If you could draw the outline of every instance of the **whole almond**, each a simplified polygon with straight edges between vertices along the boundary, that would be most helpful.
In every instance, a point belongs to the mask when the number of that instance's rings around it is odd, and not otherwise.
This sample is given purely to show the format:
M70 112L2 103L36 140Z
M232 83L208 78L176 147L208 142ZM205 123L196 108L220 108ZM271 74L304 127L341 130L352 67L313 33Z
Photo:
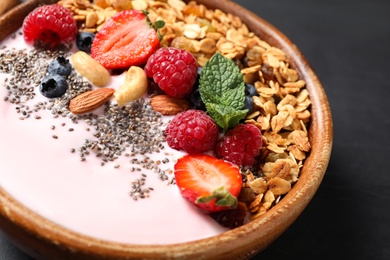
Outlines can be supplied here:
M164 115L175 115L186 110L190 108L190 105L187 100L184 99L174 98L167 95L159 95L152 97L150 103L153 109L158 112Z
M86 53L81 51L78 51L72 55L71 59L73 65L79 73L93 84L98 87L102 87L106 86L110 79L110 74L106 68L105 68L98 62Z
M74 114L81 114L91 112L100 107L111 98L115 90L110 88L99 88L101 89L91 90L79 95L71 100L69 106L69 110Z

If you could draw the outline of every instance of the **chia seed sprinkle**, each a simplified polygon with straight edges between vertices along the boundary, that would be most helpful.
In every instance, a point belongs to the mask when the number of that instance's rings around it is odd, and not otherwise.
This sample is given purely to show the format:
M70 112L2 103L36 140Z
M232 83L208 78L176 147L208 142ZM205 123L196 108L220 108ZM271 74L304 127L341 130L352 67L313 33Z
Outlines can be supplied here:
M168 158L155 161L149 156L154 153L159 153L164 147L163 142L165 141L164 126L160 114L152 109L148 101L140 99L121 107L108 101L104 106L102 114L92 113L81 115L73 115L68 108L69 101L84 92L91 90L92 86L73 70L67 79L69 84L69 89L62 97L43 101L34 101L41 80L47 73L47 67L51 60L59 56L67 57L71 54L64 50L53 51L49 50L35 49L30 51L10 49L3 47L0 53L0 71L9 75L0 86L5 88L7 94L2 100L13 104L20 120L25 120L31 117L41 120L44 110L55 120L70 120L59 124L63 127L71 123L76 125L81 120L89 126L84 130L92 134L90 139L80 140L80 145L76 148L69 149L71 154L78 154L80 161L88 161L87 157L94 154L99 160L102 167L108 163L114 163L114 169L125 167L116 162L120 157L129 157L130 172L139 173L144 169L154 171L158 178L171 184L175 184L174 179L169 177L166 170L161 169L160 166L169 162ZM147 178L146 173L141 173L141 177L132 182L132 188L129 194L134 200L150 197L149 192L155 190L151 187L144 189ZM74 132L75 128L69 127L67 132ZM55 130L56 126L52 124L50 130ZM52 139L58 139L58 135L52 135Z

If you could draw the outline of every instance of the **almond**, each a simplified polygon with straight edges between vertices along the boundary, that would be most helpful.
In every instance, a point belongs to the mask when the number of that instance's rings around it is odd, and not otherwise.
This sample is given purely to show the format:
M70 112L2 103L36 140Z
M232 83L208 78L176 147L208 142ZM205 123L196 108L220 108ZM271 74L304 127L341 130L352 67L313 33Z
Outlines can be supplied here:
M100 107L111 98L115 90L110 88L100 88L102 89L91 90L79 95L71 100L69 106L69 110L74 114L81 114L91 112Z
M164 115L175 115L186 110L190 108L188 101L184 99L174 98L167 95L158 95L153 97L152 96L150 103L153 109L158 112Z

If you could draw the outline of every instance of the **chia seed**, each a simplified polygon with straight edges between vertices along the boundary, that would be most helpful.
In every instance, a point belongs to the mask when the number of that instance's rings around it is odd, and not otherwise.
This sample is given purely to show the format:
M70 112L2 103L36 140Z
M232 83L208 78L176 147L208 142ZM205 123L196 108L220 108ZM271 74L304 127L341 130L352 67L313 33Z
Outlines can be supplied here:
M81 140L79 147L70 149L70 153L79 155L80 161L88 161L88 156L96 156L100 161L102 167L108 163L114 163L114 169L125 167L115 162L122 157L129 157L130 171L140 173L144 169L153 171L159 179L174 184L174 180L169 178L165 170L161 169L161 165L169 162L168 157L162 160L154 161L150 155L154 153L159 153L164 147L165 137L163 129L164 125L158 112L154 111L146 100L141 98L122 107L110 102L106 103L103 108L103 114L90 113L82 115L73 115L68 108L70 100L83 93L92 89L92 85L74 71L68 76L69 89L62 97L48 100L43 102L34 100L40 81L47 73L47 67L51 60L59 56L68 57L70 54L63 50L52 51L39 49L30 51L9 49L4 47L0 53L0 71L9 75L0 87L4 87L7 91L3 101L13 104L20 120L25 120L31 117L40 120L45 110L55 120L61 120L68 119L67 123L63 122L59 124L63 127L69 124L77 124L81 120L89 126L84 130L92 134L90 139ZM147 174L141 173L142 177L134 181L129 195L136 200L149 197L149 192L155 190L151 187L144 189L147 178ZM74 132L75 128L69 127L67 132ZM52 124L50 130L55 130L56 126ZM52 139L58 139L58 135L52 135ZM28 107L27 103L32 105Z

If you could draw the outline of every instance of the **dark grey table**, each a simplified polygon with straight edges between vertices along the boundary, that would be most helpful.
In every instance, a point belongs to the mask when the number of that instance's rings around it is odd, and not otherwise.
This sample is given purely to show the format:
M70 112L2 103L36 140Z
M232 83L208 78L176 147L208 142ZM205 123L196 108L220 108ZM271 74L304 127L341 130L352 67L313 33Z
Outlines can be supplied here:
M331 160L327 173L319 190L305 211L291 227L274 243L254 259L359 259L381 260L390 259L390 167L388 163L390 159L390 118L388 114L390 107L390 1L384 0L293 0L235 0L271 23L289 37L298 47L309 61L321 80L329 99L332 110L334 123L334 146ZM31 259L16 248L0 232L0 259Z

